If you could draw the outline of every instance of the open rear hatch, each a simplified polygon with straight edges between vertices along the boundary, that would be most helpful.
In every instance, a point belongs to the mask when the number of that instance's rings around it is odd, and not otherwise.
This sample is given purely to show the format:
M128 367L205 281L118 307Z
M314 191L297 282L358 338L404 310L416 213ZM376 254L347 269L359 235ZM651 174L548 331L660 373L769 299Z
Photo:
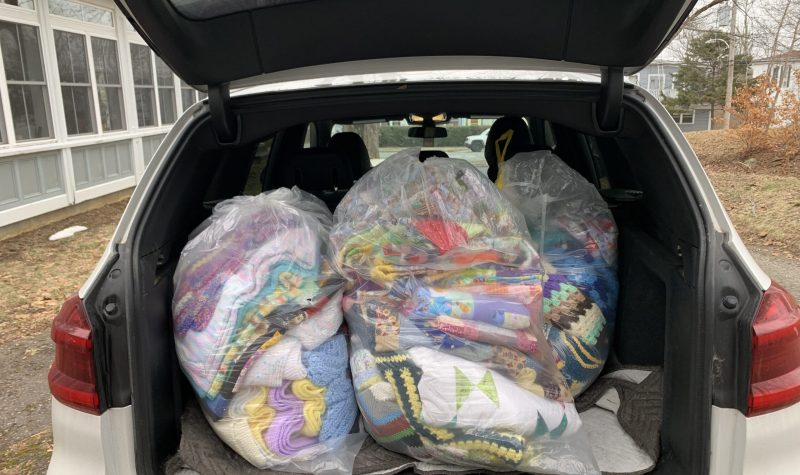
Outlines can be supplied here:
M653 60L671 39L697 0L499 0L490 2L481 0L409 0L392 2L367 0L115 0L142 37L186 83L207 89L220 141L232 141L236 135L236 124L227 104L230 87L256 83L277 72L342 63L392 58L475 56L475 69L481 68L480 57L503 57L561 63L565 69L603 73L604 94L596 115L601 130L617 130L624 74L637 71ZM353 65L351 74L359 74L357 63Z

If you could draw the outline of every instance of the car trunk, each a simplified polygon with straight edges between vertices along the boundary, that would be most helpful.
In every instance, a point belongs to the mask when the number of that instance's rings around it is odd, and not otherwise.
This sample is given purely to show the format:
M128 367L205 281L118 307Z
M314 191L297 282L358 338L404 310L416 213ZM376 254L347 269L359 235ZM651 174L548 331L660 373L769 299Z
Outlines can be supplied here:
M138 472L158 472L177 448L181 437L181 414L193 395L178 366L173 342L171 313L172 277L180 252L193 228L210 214L210 204L244 192L259 142L292 125L346 118L383 117L424 110L488 114L516 114L550 122L558 155L592 182L607 180L610 185L603 193L611 205L620 231L619 260L620 297L612 353L616 363L629 367L658 367L663 371L662 414L657 471L664 473L696 473L707 468L711 393L710 369L706 366L708 345L702 316L706 225L676 157L653 113L628 89L623 102L624 116L621 129L613 135L599 131L593 109L601 94L599 84L557 83L443 83L367 86L234 97L231 108L240 118L240 132L235 144L219 145L208 114L202 114L179 134L183 134L157 166L160 170L151 183L125 243L119 249L120 259L111 267L122 269L130 301L125 301L125 315L101 338L104 398L108 406L121 406L132 402ZM107 282L93 291L94 307L99 308Z

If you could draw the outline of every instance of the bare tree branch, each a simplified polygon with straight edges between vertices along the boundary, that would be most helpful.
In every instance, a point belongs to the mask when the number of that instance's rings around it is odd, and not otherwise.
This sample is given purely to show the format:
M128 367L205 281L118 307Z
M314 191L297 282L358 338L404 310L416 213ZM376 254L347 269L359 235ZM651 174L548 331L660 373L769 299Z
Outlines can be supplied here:
M727 0L713 0L705 5L693 11L690 15L686 20L685 23L690 23L698 18L710 9L717 5L725 2Z

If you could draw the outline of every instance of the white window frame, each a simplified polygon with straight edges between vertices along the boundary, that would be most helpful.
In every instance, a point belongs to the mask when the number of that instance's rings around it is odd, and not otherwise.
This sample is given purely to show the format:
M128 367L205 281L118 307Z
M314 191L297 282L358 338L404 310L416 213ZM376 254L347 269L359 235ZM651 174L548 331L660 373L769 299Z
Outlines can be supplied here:
M96 131L92 133L68 136L65 129L65 140L68 142L91 136L115 138L120 135L126 135L131 128L127 113L129 105L126 97L125 82L122 64L125 59L121 53L121 42L116 28L50 14L48 10L50 39L55 54L55 45L54 30L58 30L83 35L88 57L89 69ZM94 63L94 55L91 37L96 37L115 41L117 48L117 57L123 96L123 115L124 127L118 130L104 131L101 122L101 115ZM52 65L55 69L54 73L58 80L59 96L61 83L58 77L57 60L54 55ZM88 2L78 2L106 9L107 8ZM64 114L62 101L60 114ZM118 20L115 15L114 23L118 25ZM46 5L48 0L39 0Z
M156 124L151 126L138 127L141 129L151 130L162 129L168 130L179 119L182 114L182 106L180 97L180 80L174 72L172 74L173 82L172 87L176 96L176 113L175 122L164 124L161 120L161 109L158 91L159 89L156 68L155 52L134 32L128 31L128 35L135 35L135 38L129 39L127 46L128 50L126 54L130 55L130 45L138 45L147 47L150 54L150 66L153 79L153 88L155 95L155 104ZM132 69L129 68L127 79L133 84ZM138 125L138 118L135 123ZM136 112L135 107L134 103L134 112Z
M54 13L50 13L49 8L49 0L39 0L39 7L43 7L48 15L50 16L51 20L59 21L64 20L76 23L88 27L97 27L109 30L116 30L117 20L115 13L116 7L109 9L107 5L103 5L94 2L81 0L69 0L69 1L77 4L81 4L103 10L111 13L112 23L110 26L69 17L59 15Z
M51 136L41 138L18 140L14 129L14 125L7 80L4 68L0 57L0 100L2 104L3 125L6 138L6 142L0 144L0 150L19 146L45 144L57 142L58 136L58 130L54 97L55 92L51 80L51 67L48 55L46 38L47 30L39 20L41 4L37 2L35 10L30 10L10 5L0 4L0 11L3 21L24 25L36 27L38 31L39 41L39 48L49 104L49 124L51 131Z
M694 125L696 118L696 109L691 109L691 112L682 112L677 114L677 118L676 123L680 125ZM691 115L690 120L685 120L684 117ZM673 114L673 119L675 119L675 114Z
M666 75L662 73L653 73L648 75L647 85L645 86L648 91L663 91L666 87ZM651 89L650 86L652 77L656 77L660 78L659 85L656 89Z

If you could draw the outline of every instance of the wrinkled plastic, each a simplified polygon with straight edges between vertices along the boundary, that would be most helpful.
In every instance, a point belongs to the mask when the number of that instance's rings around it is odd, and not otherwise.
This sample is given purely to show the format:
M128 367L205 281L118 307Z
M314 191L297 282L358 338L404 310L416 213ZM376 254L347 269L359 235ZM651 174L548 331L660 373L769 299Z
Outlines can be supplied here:
M352 338L351 369L358 402L368 432L384 447L429 462L441 462L485 469L574 474L598 473L580 426L580 418L542 330L542 291L540 262L522 217L483 174L463 160L432 158L420 163L417 149L394 155L366 174L347 194L336 210L331 236L331 251L335 267L348 281L342 303Z
M559 354L561 367L573 395L579 395L598 377L608 356L614 325L619 284L617 277L617 229L612 213L595 187L549 150L518 154L506 161L501 171L504 196L523 212L531 235L540 254L545 272L543 291L545 331L550 342Z
M298 189L281 189L255 196L239 196L217 204L212 215L197 228L183 250L174 277L175 291L173 301L174 335L179 362L195 392L208 422L221 439L256 467L298 472L351 472L353 460L366 434L351 431L358 414L348 370L348 341L340 331L343 320L341 306L343 280L332 270L327 257L327 237L333 218L322 201Z

